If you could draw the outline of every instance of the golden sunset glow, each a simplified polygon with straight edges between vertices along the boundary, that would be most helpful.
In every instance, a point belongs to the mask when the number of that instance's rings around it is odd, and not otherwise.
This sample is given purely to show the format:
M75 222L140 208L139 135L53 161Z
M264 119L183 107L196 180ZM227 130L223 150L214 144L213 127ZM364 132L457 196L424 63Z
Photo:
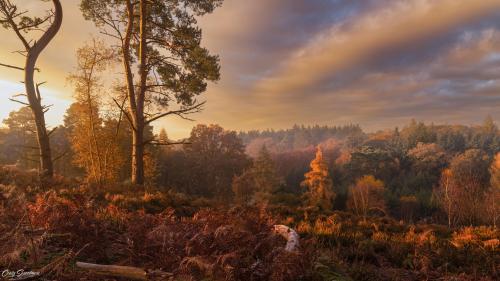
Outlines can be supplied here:
M2 280L140 280L273 281L500 280L500 0L0 0L0 271Z
M253 1L227 0L220 9L200 20L204 35L204 44L213 52L220 55L222 66L222 81L210 85L203 99L208 101L204 111L194 118L209 123L219 123L232 129L283 128L298 123L344 124L359 123L368 130L403 124L412 117L448 123L460 122L475 123L488 114L498 119L499 99L489 94L500 88L497 80L468 77L469 83L448 96L441 93L449 91L446 81L451 83L474 67L493 59L497 53L500 34L495 24L494 11L500 7L500 0L466 1L430 1L422 0L353 2L303 1ZM93 36L100 36L95 27L81 16L77 0L70 0L63 3L66 12L61 32L40 60L39 67L43 70L37 77L39 81L49 81L45 87L55 99L64 100L66 105L72 100L73 90L66 80L67 76L75 68L75 50ZM11 32L2 31L1 62L22 66L23 57L13 52L21 47ZM186 137L194 123L170 118L158 122L158 127L167 127L174 137ZM13 84L21 80L21 73L0 67L1 79ZM2 102L0 118L5 118L14 105ZM29 1L33 14L50 5ZM459 56L458 51L473 58L472 64L462 59L446 59ZM47 121L53 125L60 123L63 117L53 115ZM10 87L2 87L2 96L14 94ZM479 111L483 113L472 116L468 113ZM462 115L455 115L458 109Z

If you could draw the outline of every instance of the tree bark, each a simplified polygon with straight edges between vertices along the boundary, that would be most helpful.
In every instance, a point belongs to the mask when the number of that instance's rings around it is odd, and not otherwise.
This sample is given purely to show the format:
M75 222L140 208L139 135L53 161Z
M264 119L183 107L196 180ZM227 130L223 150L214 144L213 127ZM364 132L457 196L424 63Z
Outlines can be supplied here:
M144 184L144 142L143 137L144 125L136 124L136 130L133 130L133 135L132 168L132 183L139 185Z
M55 8L54 19L51 25L38 41L34 43L32 47L28 49L25 65L25 80L24 78L26 92L30 106L35 120L37 133L37 140L39 145L40 159L40 172L42 179L52 178L54 172L51 152L49 135L46 128L44 113L44 109L41 104L41 98L34 81L34 73L37 60L39 56L58 32L62 23L63 13L61 4L59 0L52 0Z
M147 65L147 55L146 32L147 13L146 8L146 0L140 0L140 34L139 57L140 63L139 67L140 83L135 103L136 107L133 118L135 124L135 130L133 130L133 143L132 166L132 183L139 185L144 185L144 130L145 126L144 113L144 108L147 78L148 74Z

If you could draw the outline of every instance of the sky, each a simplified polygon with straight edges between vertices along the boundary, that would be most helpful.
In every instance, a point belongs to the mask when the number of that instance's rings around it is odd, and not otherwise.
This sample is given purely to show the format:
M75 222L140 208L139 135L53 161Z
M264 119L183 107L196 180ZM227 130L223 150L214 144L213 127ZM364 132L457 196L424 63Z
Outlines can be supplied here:
M198 20L203 32L203 45L221 58L221 81L209 84L208 91L199 98L207 101L204 111L193 116L195 123L170 116L154 124L157 129L164 127L172 138L185 138L196 123L216 123L228 129L242 130L291 127L295 124L340 125L354 123L369 131L402 126L413 119L440 124L478 124L488 115L498 122L500 117L500 0L240 0L225 0L221 8ZM77 0L64 0L63 5L65 16L61 32L40 59L41 73L37 74L37 80L49 82L43 88L46 103L54 105L46 120L52 126L62 122L65 110L72 101L73 90L66 78L69 72L74 71L76 49L98 34L93 24L84 20L79 11ZM0 67L0 120L19 105L6 99L22 90L20 71ZM12 53L21 47L12 32L1 29L0 63L22 65L22 56ZM35 0L17 0L31 10L43 12L51 4Z

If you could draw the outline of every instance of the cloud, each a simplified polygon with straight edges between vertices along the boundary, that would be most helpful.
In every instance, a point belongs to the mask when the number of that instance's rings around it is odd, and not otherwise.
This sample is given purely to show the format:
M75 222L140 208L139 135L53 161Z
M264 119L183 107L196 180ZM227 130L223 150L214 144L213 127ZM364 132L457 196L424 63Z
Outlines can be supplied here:
M425 40L430 40L459 26L491 13L496 9L500 8L500 0L466 1L444 0L440 1L414 0L412 1L395 1L390 5L368 12L360 18L356 18L344 23L335 25L327 31L321 33L302 48L293 52L280 71L258 83L255 90L264 93L282 93L305 90L309 86L342 71L367 62L375 61L394 52L401 52L413 44L418 44Z
M372 130L401 125L413 118L444 123L476 123L489 114L500 121L499 81L500 65L499 0L255 0L225 0L222 7L198 20L203 32L203 44L222 59L222 79L217 83L211 83L200 99L208 101L203 113L191 116L201 123L218 123L229 129L241 130L289 127L295 123L331 125L335 124L360 123L365 129ZM65 0L65 17L61 32L41 57L40 64L42 71L36 78L40 81L48 81L45 90L47 98L54 97L57 109L48 120L52 124L60 122L67 102L71 102L73 89L66 81L67 74L74 70L76 49L98 32L91 23L84 21L78 8L79 0ZM11 53L19 48L19 44L9 31L0 29L2 40L0 47L0 62L22 65L23 58ZM158 128L165 127L172 138L187 137L194 123L176 118L167 118L153 124ZM10 85L17 85L23 74L0 68L0 79L9 81ZM44 9L51 4L33 0L20 2ZM12 92L4 84L0 84L0 93L6 98ZM0 111L6 114L12 107L0 101Z

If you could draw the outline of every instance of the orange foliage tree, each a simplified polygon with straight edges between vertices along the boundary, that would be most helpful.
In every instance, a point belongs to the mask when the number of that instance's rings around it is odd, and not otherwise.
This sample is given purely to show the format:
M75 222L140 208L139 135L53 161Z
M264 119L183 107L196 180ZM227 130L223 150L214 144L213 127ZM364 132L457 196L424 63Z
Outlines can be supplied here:
M310 164L311 170L305 174L305 180L301 184L301 186L308 188L306 195L310 205L313 206L317 206L325 210L331 210L333 206L333 200L335 199L336 195L333 189L333 184L331 179L329 175L328 168L326 161L324 160L322 150L318 145L315 158Z

